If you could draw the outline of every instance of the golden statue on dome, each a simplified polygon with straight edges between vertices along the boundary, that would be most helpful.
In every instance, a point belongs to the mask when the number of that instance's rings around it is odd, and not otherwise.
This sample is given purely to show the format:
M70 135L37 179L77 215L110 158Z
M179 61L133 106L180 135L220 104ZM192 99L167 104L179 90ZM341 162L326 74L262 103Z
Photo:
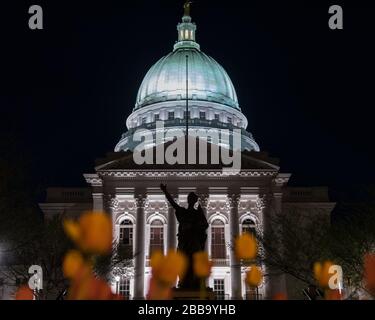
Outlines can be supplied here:
M188 0L188 1L185 2L184 7L184 16L190 16L191 5L193 2Z

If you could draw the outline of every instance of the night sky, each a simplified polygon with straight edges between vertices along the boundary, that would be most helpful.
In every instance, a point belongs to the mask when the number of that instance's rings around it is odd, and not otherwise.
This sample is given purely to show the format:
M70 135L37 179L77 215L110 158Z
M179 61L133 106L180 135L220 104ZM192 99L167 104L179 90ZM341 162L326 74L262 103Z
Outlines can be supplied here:
M360 1L285 1L219 1L197 0L192 10L193 21L198 25L197 38L203 51L213 57L226 69L236 88L242 110L249 120L249 128L262 150L281 160L281 171L293 173L292 185L328 185L334 188L349 185L373 183L375 179L373 142L375 123L371 112L374 107L374 45L375 3ZM82 173L93 173L94 161L112 150L125 130L125 121L133 109L138 88L148 69L160 58L170 52L177 37L176 25L181 20L183 1L139 1L19 1L6 0L1 10L1 79L0 94L1 138L14 136L14 147L28 164L29 172L35 184L43 188L50 186L85 186ZM33 4L40 4L44 10L44 31L31 31L28 27L28 7ZM328 7L333 4L342 5L344 10L344 30L331 31L328 27ZM0 154L7 154L8 150L4 147Z

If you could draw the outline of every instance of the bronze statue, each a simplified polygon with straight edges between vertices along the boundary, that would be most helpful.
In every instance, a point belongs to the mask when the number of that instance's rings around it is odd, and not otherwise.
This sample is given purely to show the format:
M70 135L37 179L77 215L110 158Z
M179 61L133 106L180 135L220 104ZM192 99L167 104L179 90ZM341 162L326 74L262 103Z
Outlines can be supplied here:
M169 202L175 210L176 218L179 224L178 233L178 250L185 254L188 259L188 267L184 279L180 279L179 288L193 290L199 290L200 286L200 279L195 276L193 270L193 257L194 253L205 250L205 245L207 237L206 231L208 227L208 223L202 208L199 204L197 210L194 207L198 200L198 196L192 192L188 195L188 208L183 208L177 204L167 190L166 185L161 184L160 187Z
M184 5L184 16L190 16L190 12L192 1L186 1Z

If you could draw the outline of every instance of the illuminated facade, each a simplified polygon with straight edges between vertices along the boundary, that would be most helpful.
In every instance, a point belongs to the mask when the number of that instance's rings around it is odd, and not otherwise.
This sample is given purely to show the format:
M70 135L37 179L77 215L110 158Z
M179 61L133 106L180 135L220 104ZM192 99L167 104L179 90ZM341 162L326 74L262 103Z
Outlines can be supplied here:
M248 121L241 111L233 83L221 65L202 52L196 40L196 26L189 15L185 15L177 28L179 38L172 52L158 61L147 73L140 87L133 112L126 121L127 130L115 148L115 152L99 162L93 174L84 174L85 178L90 187L90 196L84 190L81 197L64 197L61 189L61 197L55 196L40 205L46 216L65 212L74 214L82 209L104 210L112 215L114 233L116 240L133 251L135 258L131 277L116 280L113 284L113 290L131 298L142 299L147 294L151 272L149 261L152 251L176 249L177 241L177 225L173 208L169 206L159 187L160 183L166 183L170 192L181 205L185 205L188 192L194 191L199 195L201 204L206 213L209 224L207 250L214 264L208 283L219 299L257 299L268 298L279 292L288 292L287 276L281 275L267 276L258 290L251 290L246 287L244 279L248 267L239 265L231 249L233 239L243 232L262 232L267 225L267 216L287 209L300 210L317 210L328 216L334 205L328 201L326 189L292 189L286 187L291 174L281 173L277 163L260 150L251 133L247 131ZM184 166L170 167L166 165L138 166L134 163L132 152L139 142L132 141L135 130L149 129L155 134L157 121L164 121L165 130L184 129L187 116L190 129L240 129L242 133L242 170L237 174L226 177L218 167L190 167ZM186 115L186 100L188 100L189 111ZM265 272L269 271L266 266L261 266ZM155 147L155 140L149 147ZM60 190L50 191L54 194Z

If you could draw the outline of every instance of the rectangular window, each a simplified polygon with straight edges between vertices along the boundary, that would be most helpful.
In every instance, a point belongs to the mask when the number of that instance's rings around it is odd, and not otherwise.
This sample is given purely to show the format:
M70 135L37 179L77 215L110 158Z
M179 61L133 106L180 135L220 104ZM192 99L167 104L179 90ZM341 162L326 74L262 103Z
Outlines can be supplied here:
M224 230L224 225L213 225L211 229L211 253L212 259L226 259L226 251Z
M192 118L191 117L191 113L189 110L188 115L188 119ZM184 111L184 119L186 119L186 111Z
M215 114L215 119L216 121L220 121L220 115L219 114Z
M149 256L151 257L153 252L157 251L161 251L164 252L164 229L163 225L159 226L160 225L151 225L150 230L150 252Z
M175 116L174 112L168 112L168 120L174 120L175 118Z
M118 285L118 294L122 296L127 299L131 298L130 297L130 281L129 279L122 276Z
M249 233L249 234L254 236L255 237L256 235L256 231L255 227L254 227L250 225L242 225L242 233Z
M143 118L142 119L142 125L146 124L147 122L147 118L145 117Z
M217 300L224 300L225 298L225 290L224 279L214 279L214 287L213 289Z
M205 120L206 118L206 113L204 112L200 112L200 120Z
M131 225L127 226L122 226L120 227L119 244L122 248L126 250L126 252L132 255L133 251L133 226Z
M232 124L232 118L231 117L227 117L227 122L228 124Z
M121 244L128 245L132 245L133 243L133 228L131 227L121 227L120 230L120 240Z
M154 117L154 121L156 122L160 120L160 115L159 114L155 114Z

